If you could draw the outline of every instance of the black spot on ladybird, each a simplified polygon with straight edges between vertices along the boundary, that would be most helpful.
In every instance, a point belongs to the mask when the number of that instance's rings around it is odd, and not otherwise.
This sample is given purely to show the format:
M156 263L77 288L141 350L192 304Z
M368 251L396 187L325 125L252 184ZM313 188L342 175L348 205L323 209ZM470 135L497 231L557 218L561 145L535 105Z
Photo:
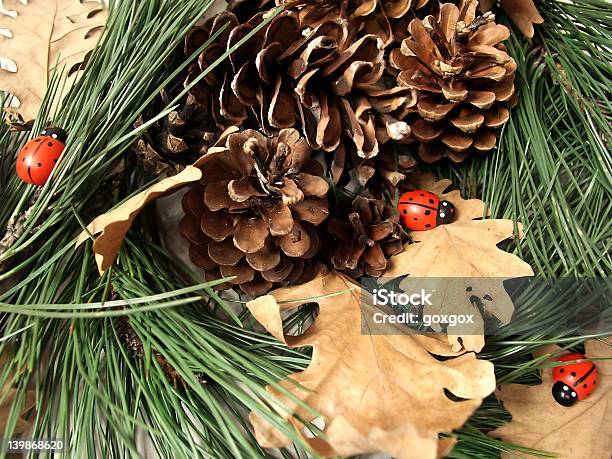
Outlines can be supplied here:
M597 383L597 381L594 381L594 385L598 384Z
M426 195L424 193L420 193L420 197L421 195L422 197Z
M585 384L584 383L583 388L587 388L587 384Z
M35 140L34 138L35 142L39 142L42 140L40 138L36 138Z
M418 221L418 218L416 217L413 218L414 221Z
M407 214L407 210L405 208L403 211L403 214Z
M560 373L564 373L565 370L562 368L560 369Z
M49 147L53 147L53 143L52 142L48 142L47 144Z
M37 165L37 167L42 167L42 163L38 162Z
M431 213L431 211L429 210L427 210L423 213L426 215L430 215Z
M571 372L571 376L574 377L576 376L576 372Z
M410 197L409 200L412 201L415 199L412 197Z
M429 199L429 203L432 204L436 203L435 202L433 199Z
M426 224L425 226L426 228L430 228L432 226L430 224Z

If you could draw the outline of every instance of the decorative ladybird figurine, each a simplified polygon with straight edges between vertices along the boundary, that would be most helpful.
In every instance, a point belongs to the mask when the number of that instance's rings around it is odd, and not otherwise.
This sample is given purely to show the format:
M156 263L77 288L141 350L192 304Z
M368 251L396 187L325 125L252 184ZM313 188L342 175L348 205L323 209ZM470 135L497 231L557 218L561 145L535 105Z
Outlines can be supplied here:
M453 204L445 200L441 200L434 194L428 191L422 190L410 190L401 196L399 202L398 207L401 221L405 228L409 230L418 231L430 230L440 225L451 223L455 217L455 208Z
M28 183L39 186L43 186L47 181L61 154L64 149L67 136L66 132L62 129L58 127L49 127L41 132L41 135L31 140L23 147L18 156L16 166L17 173L20 179Z
M596 387L598 383L598 373L595 364L589 361L572 363L564 365L553 367L553 378L554 384L552 388L552 394L555 400L561 405L567 407L574 405L577 400L582 400L589 396ZM586 359L584 355L576 353L571 353L558 358L556 362L565 362Z

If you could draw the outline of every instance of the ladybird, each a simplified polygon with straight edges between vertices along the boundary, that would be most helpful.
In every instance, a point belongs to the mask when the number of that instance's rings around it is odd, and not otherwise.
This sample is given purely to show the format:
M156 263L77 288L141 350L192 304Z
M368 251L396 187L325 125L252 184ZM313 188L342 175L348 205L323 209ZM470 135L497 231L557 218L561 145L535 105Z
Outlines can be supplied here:
M16 168L17 174L24 182L39 186L43 186L47 181L52 171L56 165L65 146L67 135L65 131L58 127L48 127L41 132L41 135L27 142L20 152L17 159Z
M577 400L582 400L589 396L596 388L598 383L598 374L595 363L588 361L557 366L553 368L553 381L552 394L557 403L565 407L569 407L575 404ZM587 359L584 355L576 353L572 353L560 357L556 362L564 362Z
M410 190L401 196L399 202L398 207L401 221L405 228L409 230L418 231L430 230L440 225L451 223L455 218L455 208L453 204L445 200L440 200L438 196L426 190Z

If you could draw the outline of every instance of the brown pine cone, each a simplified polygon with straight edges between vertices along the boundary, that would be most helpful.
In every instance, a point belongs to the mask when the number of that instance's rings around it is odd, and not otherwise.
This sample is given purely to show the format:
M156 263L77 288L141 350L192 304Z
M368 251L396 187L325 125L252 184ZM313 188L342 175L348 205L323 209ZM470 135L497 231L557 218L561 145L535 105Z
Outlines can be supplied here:
M300 17L303 23L315 27L331 17L343 18L354 24L352 31L360 36L367 34L372 34L380 38L386 46L406 37L406 31L409 20L417 16L431 0L296 0L286 0L282 3L301 6ZM423 17L420 13L418 17Z
M376 158L367 159L360 162L355 169L355 176L360 186L366 187L372 195L377 198L381 198L386 197L393 200L395 192L402 189L402 183L413 170L417 166L417 162L406 146L402 145L384 146Z
M329 15L314 28L300 23L300 10L296 7L290 7L279 15L230 57L229 63L216 69L191 91L197 101L209 108L220 128L240 124L250 114L266 134L273 135L283 128L294 127L301 130L312 149L334 152L342 142L352 143L361 158L375 157L379 150L378 132L382 123L388 132L385 139L408 135L406 125L393 118L389 105L401 105L387 100L398 98L404 100L411 91L407 88L400 88L394 92L386 89L379 84L385 66L382 41L373 34L354 39L351 21ZM186 51L194 50L223 24L230 23L221 40L200 55L198 64L191 67L188 82L193 80L223 52L222 45L232 47L236 42L263 21L264 14L257 14L241 26L233 14L224 13L187 36ZM380 107L386 108L390 112L381 112Z
M235 14L238 19L243 23L259 12L267 11L275 6L274 0L226 0L228 4L227 10Z
M177 108L155 122L149 127L136 146L136 151L142 158L147 166L150 162L160 170L165 169L164 165L173 165L178 164L187 165L192 163L207 152L208 148L214 145L218 137L219 133L214 123L210 124L210 119L205 108L196 102L193 96L189 95L182 98ZM135 125L141 125L154 117L168 105L172 96L163 91L145 111Z
M446 155L456 162L460 162L467 157L470 151L486 152L494 148L497 140L498 130L509 118L509 111L504 102L509 101L514 93L514 75L517 63L506 53L505 47L501 42L509 37L510 32L505 26L495 24L492 12L476 17L477 0L464 0L458 7L451 3L442 4L438 15L411 21L410 28L411 37L403 41L400 49L393 49L390 55L390 64L400 71L397 78L399 84L418 91L418 102L406 119L410 124L413 137L420 141L419 154L424 161L433 162Z
M208 118L221 128L225 128L241 124L247 117L246 107L235 96L231 88L232 66L228 59L225 59L211 71L190 90L190 94L207 114ZM199 55L197 62L189 67L185 85L192 83L200 74L225 53L227 43L229 47L230 35L239 24L235 14L228 12L222 12L208 20L204 25L194 28L186 37L184 52L186 56L190 56L196 51L222 28L227 25L214 42L207 46L205 50ZM244 46L241 50L248 48Z
M209 152L202 165L203 177L184 197L183 205L186 215L180 225L180 233L190 241L190 257L195 264L205 270L207 280L236 276L231 282L250 296L260 296L276 286L305 282L316 273L316 262L312 259L319 252L319 225L328 217L328 204L326 196L328 185L322 174L322 167L311 158L311 151L306 142L295 129L283 129L277 137L267 138L252 129L229 135L225 148Z
M342 214L329 219L327 226L327 231L332 237L326 249L326 253L335 269L345 272L355 278L365 275L376 277L380 277L386 269L390 257L402 251L405 235L399 222L399 214L395 209L381 200L359 196L354 199L350 208L344 210Z

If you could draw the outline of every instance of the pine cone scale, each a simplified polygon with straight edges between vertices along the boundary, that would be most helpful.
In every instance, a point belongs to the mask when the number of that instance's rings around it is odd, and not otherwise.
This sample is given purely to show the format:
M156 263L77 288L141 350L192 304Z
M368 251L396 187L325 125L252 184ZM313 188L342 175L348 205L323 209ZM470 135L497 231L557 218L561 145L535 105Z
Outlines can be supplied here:
M260 272L272 269L280 262L281 257L280 250L274 246L270 239L268 239L264 242L264 246L259 251L246 254L246 260L252 268Z
M250 217L241 217L234 231L233 241L235 246L246 254L257 252L264 248L266 239L269 234L268 226L264 221L258 218Z

